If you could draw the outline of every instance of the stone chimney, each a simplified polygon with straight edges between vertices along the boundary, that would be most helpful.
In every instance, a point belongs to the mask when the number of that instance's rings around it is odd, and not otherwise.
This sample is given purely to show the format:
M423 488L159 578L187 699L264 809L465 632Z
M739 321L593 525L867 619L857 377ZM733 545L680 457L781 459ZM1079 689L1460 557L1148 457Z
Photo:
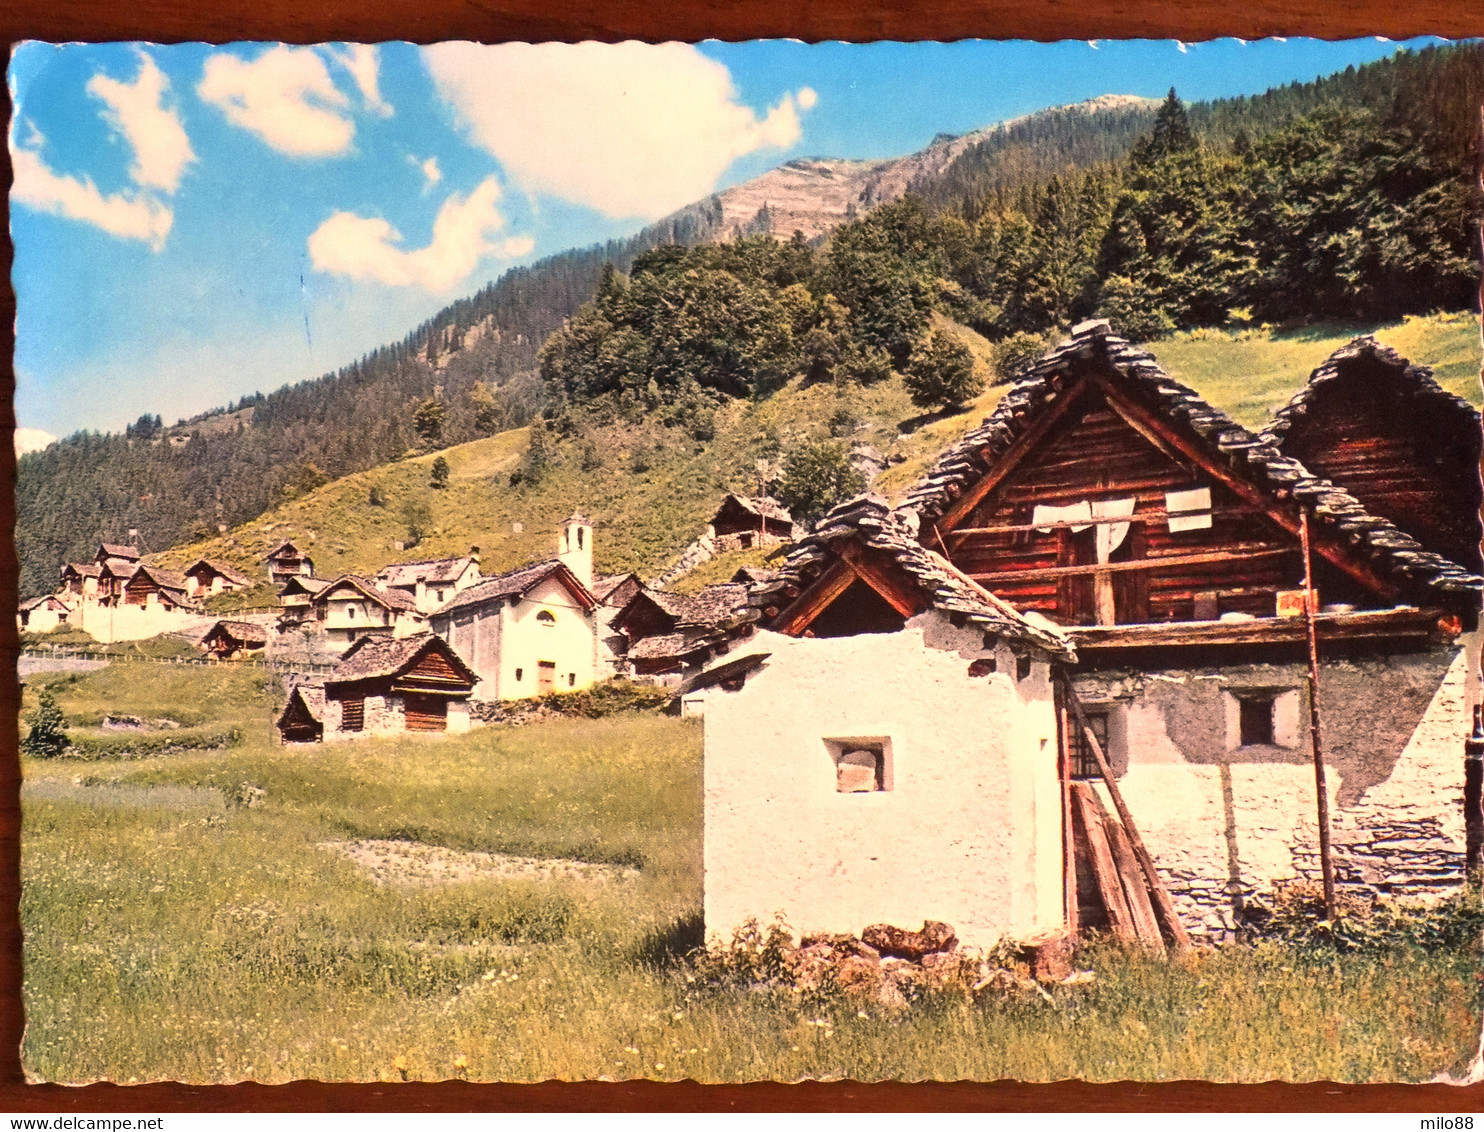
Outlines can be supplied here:
M592 527L590 521L579 513L575 513L562 522L558 540L558 559L589 589L592 584Z

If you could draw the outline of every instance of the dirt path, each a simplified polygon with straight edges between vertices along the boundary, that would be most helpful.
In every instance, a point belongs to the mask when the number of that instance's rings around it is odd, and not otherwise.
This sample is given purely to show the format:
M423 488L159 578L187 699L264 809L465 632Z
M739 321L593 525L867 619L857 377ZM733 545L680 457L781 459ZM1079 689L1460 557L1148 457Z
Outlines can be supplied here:
M368 871L378 883L427 886L479 879L572 879L601 883L637 878L640 872L636 868L558 858L540 858L458 850L407 841L364 840L352 842L322 842L320 847L341 854Z

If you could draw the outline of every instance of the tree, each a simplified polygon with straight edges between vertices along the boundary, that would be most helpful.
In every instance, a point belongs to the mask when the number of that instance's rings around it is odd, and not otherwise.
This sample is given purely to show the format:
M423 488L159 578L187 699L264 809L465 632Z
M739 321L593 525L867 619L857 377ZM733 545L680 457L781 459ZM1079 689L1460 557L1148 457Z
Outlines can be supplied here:
M499 431L504 422L505 413L499 400L483 381L475 381L470 393L470 404L473 409L475 427L480 433L491 434Z
M790 511L797 521L811 521L818 518L839 502L863 491L866 486L865 475L851 464L847 447L842 441L827 440L806 444L794 450L785 458L781 477L775 491L776 496Z
M1129 156L1134 165L1153 163L1171 155L1198 149L1199 142L1190 125L1187 114L1173 87L1171 87L1166 99L1157 112L1152 133L1137 144Z
M431 510L426 502L420 499L408 499L403 505L400 514L406 533L405 545L409 548L418 544L431 528L432 520Z
M30 717L30 729L21 744L23 752L34 758L47 758L60 756L70 744L65 728L65 718L49 689L43 689L40 694L37 707Z
M975 372L973 356L967 347L953 335L942 331L935 331L913 354L904 376L904 383L914 404L926 408L938 405L959 406L984 389L983 376Z
M430 485L435 489L443 489L448 486L450 470L447 460L441 455L436 457L431 466Z
M414 413L413 420L414 429L420 438L428 445L436 444L441 438L446 420L446 409L441 398L433 397L420 404Z

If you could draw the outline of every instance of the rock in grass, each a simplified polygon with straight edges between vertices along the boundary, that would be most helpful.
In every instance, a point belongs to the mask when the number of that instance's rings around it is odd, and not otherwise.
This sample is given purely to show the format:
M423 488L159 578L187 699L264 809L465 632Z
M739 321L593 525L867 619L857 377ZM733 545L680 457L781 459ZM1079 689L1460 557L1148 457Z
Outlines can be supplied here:
M861 939L882 955L918 961L928 954L952 950L958 943L954 928L946 923L927 920L920 931L911 931L886 924L870 925L861 934Z

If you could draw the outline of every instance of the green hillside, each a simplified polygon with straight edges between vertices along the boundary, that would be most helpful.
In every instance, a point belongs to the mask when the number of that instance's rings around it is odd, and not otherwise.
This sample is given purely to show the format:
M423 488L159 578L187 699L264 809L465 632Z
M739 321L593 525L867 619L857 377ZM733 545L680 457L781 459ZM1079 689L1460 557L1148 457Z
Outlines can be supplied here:
M854 418L848 438L868 443L896 462L873 485L887 495L897 494L926 469L940 451L991 412L1004 387L991 388L965 412L921 422L897 376L874 387L789 384L767 400L731 402L718 409L715 439L699 443L681 428L653 424L596 426L555 442L555 466L538 486L509 483L529 444L530 429L519 429L339 479L214 539L187 544L159 556L166 564L183 565L201 553L221 558L259 575L266 550L287 538L305 541L321 575L373 571L389 561L460 554L476 543L488 574L552 555L557 522L577 508L595 521L595 566L601 573L633 569L646 578L656 573L698 534L723 492L756 490L756 461L828 434L827 421ZM1481 349L1476 316L1465 313L1411 319L1387 326L1323 326L1305 330L1185 333L1151 344L1152 351L1168 371L1250 427L1260 426L1326 356L1356 334L1372 333L1416 362L1433 365L1443 385L1479 406ZM406 509L427 506L426 536L414 549L398 552L393 543L407 537ZM722 580L754 555L704 568L691 582ZM441 454L451 467L448 488L430 487L431 464ZM956 328L978 350L978 337Z

